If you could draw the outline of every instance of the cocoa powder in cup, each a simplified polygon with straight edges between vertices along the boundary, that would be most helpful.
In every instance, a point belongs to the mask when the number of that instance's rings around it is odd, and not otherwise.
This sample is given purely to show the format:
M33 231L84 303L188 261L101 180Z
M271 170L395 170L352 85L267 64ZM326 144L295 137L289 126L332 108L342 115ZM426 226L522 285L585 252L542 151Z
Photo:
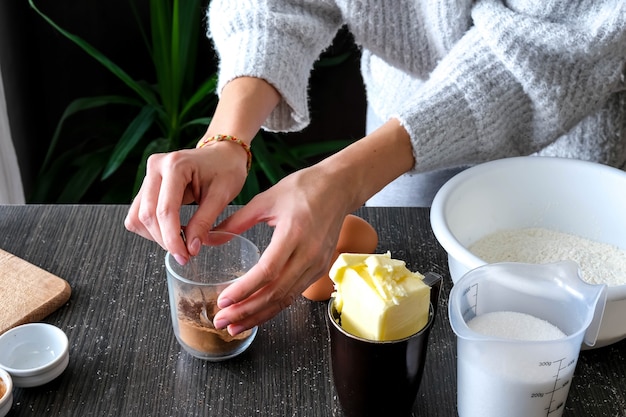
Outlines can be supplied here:
M257 334L257 326L236 336L231 336L228 331L215 329L213 323L214 317L218 310L217 299L221 292L249 270L258 262L260 251L252 242L242 236L226 232L211 231L198 254L183 265L179 264L168 251L165 260L170 301L170 308L175 335L181 345L188 353L203 360L220 361L232 358L244 352L251 344Z
M212 323L213 318L218 309L216 303L216 299L196 300L192 298L181 297L178 303L178 313L179 337L191 348L204 353L220 355L236 350L251 334L251 330L243 332L235 336L231 336L227 330L219 330L214 327Z

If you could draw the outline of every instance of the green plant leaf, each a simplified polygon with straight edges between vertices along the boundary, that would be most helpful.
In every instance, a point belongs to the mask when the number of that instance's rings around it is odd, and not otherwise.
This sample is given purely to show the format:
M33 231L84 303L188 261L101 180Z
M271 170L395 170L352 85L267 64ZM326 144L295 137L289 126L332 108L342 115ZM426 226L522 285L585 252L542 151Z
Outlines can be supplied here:
M187 122L182 126L183 129L186 128L194 126L206 126L211 123L210 122L212 119L212 117L203 117L195 119L194 119Z
M59 178L62 178L64 169L71 164L74 159L78 149L76 148L60 156L50 163L48 168L46 170L39 173L36 181L28 199L30 203L44 203L54 200L52 196L55 188L58 186Z
M194 106L195 106L203 100L208 96L213 95L214 100L217 101L217 97L215 94L217 83L217 73L205 80L204 82L190 98L186 103L181 112L180 118L183 120Z
M256 162L262 171L272 183L277 183L281 179L288 174L276 160L264 142L263 137L257 134L257 137L253 140L254 152L254 156L253 161Z
M297 169L306 165L307 161L301 158L299 158L291 151L291 147L283 141L280 135L272 133L264 133L263 138L267 148L270 152L270 156L274 163L282 167L287 166L293 169Z
M150 5L152 47L152 58L156 72L158 88L165 111L168 115L174 111L171 101L177 99L173 93L173 79L171 55L170 49L171 47L171 11L166 6L166 1L162 0L151 0Z
M150 46L151 42L150 42L145 29L142 23L141 17L136 5L136 0L129 1L129 3L137 25L140 34L146 48L146 50L150 51Z
M173 31L176 35L172 45L172 49L177 51L172 54L172 59L176 60L180 64L178 68L178 76L181 81L181 89L186 92L192 89L193 78L186 76L196 64L199 42L202 35L200 31L201 28L202 16L205 10L204 0L176 0L174 8L177 13L178 17L174 18ZM195 22L191 26L189 22Z
M108 152L107 148L87 154L75 161L75 165L79 166L79 170L68 180L64 188L57 201L60 203L70 203L80 201L85 194L96 180L103 168Z
M307 165L307 161L303 159L296 158L289 148L274 147L272 143L272 146L268 146L268 150L270 151L270 155L273 164L281 167L285 172L288 171L284 168L288 168L290 172L291 171L301 168Z
M98 50L81 38L67 31L59 26L50 18L38 9L35 5L33 0L28 0L29 4L40 16L60 33L82 49L99 62L112 73L116 76L148 103L157 106L158 102L152 91L145 88L134 80L123 70Z
M47 169L59 139L62 128L67 118L79 112L107 105L120 104L135 106L141 106L142 103L136 99L123 96L98 96L96 97L79 98L74 100L67 106L56 127L40 170L41 173Z
M155 109L148 105L143 107L138 115L129 125L116 145L104 171L102 176L102 180L106 179L115 172L124 161L130 152L137 144L148 130L153 124L155 120Z
M257 170L253 168L250 172L242 189L238 195L233 201L234 204L242 205L246 204L256 195L261 191L261 187L258 179Z
M34 0L29 0L30 7L58 32L100 63L138 95L131 97L111 96L77 99L68 106L58 123L47 151L41 173L54 172L56 181L47 181L42 174L38 180L42 183L40 195L57 190L77 166L71 163L75 160L68 155L56 155L64 125L69 117L84 110L109 104L133 105L143 108L108 147L110 155L102 172L102 181L109 178L127 163L136 164L137 147L148 132L155 132L155 136L163 138L156 147L151 141L143 151L152 153L158 150L178 148L181 142L195 143L199 131L198 126L209 123L211 118L200 115L213 113L216 103L215 89L216 75L210 77L198 86L195 80L195 73L202 17L207 0L150 0L150 30L151 38L149 43L135 4L131 0L131 7L137 20L141 35L151 55L157 80L155 85L141 80L135 80L93 46L80 37L71 33L60 26L37 7ZM87 155L94 153L86 140L76 145L72 149L83 149ZM76 178L72 183L80 188L83 184ZM113 178L108 183L115 187L117 179ZM64 162L55 171L58 159ZM147 153L139 164L145 164ZM65 192L64 198L71 194Z
M176 136L181 121L180 104L185 95L185 90L192 80L188 76L188 70L195 65L200 25L195 24L189 25L189 22L200 22L201 2L189 0L182 1L176 0L151 0L152 55L157 75L157 81L163 106L169 119L168 123L173 133L169 136Z
M347 51L338 55L326 57L321 58L314 63L314 68L320 68L331 67L339 65L346 61L356 53L352 51Z
M107 68L134 92L128 96L107 96L77 99L67 107L56 127L39 176L35 196L50 198L65 184L65 190L60 193L64 202L82 198L87 194L116 198L131 190L124 182L130 172L135 173L135 194L143 179L147 159L152 153L172 151L181 147L193 147L202 131L200 127L210 124L217 102L217 74L213 74L198 85L195 73L203 10L208 0L150 0L150 32L145 31L136 9L132 4L142 36L151 55L157 82L133 80L129 75L83 39L61 28L35 6L35 0L29 0L30 6L57 31ZM307 159L337 151L351 141L340 141L312 143L295 146L287 145L279 135L268 132L259 132L253 144L254 157L252 169L240 194L235 201L247 202L265 187L277 182L289 173L308 164ZM125 129L107 121L115 139L111 141L107 135L101 135L97 141L110 140L103 149L94 149L92 138L87 138L72 146L70 151L57 156L64 125L69 118L84 110L110 104L141 108ZM117 191L93 192L87 187L96 187L98 174L102 180L97 187L110 187ZM343 55L317 64L335 65L348 57ZM76 188L75 193L68 190L70 186ZM143 145L143 156L138 155ZM87 160L92 166L82 165Z

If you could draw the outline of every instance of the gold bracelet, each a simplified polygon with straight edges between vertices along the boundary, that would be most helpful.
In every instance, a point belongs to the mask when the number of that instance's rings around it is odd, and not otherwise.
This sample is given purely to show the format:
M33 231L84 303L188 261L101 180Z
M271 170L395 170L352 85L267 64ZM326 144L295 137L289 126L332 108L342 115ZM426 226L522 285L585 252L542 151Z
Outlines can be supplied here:
M246 167L248 172L249 172L252 162L252 155L251 151L250 146L241 140L231 135L225 135L219 134L206 138L200 139L195 147L199 149L211 142L230 141L239 145L244 149L247 155L247 163Z

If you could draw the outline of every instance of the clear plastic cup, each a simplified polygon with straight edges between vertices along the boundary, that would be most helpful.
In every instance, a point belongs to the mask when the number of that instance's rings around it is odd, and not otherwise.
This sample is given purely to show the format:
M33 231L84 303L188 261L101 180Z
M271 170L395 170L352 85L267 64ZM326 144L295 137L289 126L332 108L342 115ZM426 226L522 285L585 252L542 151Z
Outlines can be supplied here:
M213 325L213 319L217 310L217 299L222 290L242 276L258 262L260 251L252 242L241 236L232 233L212 231L208 234L209 245L203 245L199 254L193 257L184 265L180 265L168 251L165 257L172 322L175 335L179 343L188 353L200 359L211 361L220 361L232 358L244 352L256 337L257 326L232 338L226 330L216 330Z

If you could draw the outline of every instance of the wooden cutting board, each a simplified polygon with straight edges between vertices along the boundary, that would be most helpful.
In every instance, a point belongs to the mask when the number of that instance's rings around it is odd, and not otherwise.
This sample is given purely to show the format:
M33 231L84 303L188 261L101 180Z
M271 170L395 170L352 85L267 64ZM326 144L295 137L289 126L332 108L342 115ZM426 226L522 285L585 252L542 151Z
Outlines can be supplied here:
M0 249L0 334L18 325L41 320L67 302L71 294L71 289L68 283L64 280L20 258Z

